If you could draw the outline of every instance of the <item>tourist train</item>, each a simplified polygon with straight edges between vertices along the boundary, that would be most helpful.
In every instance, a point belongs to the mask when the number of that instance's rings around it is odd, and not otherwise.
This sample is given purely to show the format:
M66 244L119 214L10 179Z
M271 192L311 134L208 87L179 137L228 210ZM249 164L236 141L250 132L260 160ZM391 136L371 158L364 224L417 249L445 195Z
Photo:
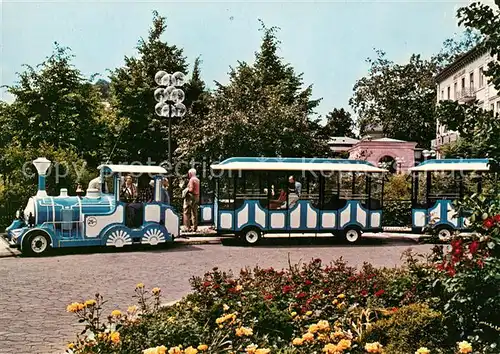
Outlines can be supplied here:
M211 198L202 198L200 209L200 223L211 224L218 234L233 234L253 246L266 234L328 234L338 236L348 243L358 243L366 232L382 232L387 225L383 225L384 196L384 181L388 171L365 161L355 160L312 158L268 158L234 157L210 166L214 176L213 194ZM157 166L120 165L104 164L98 167L100 171L99 188L88 188L85 195L69 196L66 189L61 189L59 196L48 196L45 190L45 177L51 162L44 158L39 158L33 162L39 175L38 193L29 199L26 206L7 229L7 238L12 247L18 247L26 254L41 255L51 248L85 246L107 246L122 247L135 244L159 245L171 242L180 235L180 214L171 206L161 201L161 179L168 173L164 168ZM409 232L420 233L427 227L434 228L442 238L450 237L454 230L467 230L467 219L465 215L458 215L452 202L460 198L474 185L481 191L482 175L489 171L488 159L445 159L426 161L409 170L412 181L411 226ZM123 174L151 175L153 192L153 201L139 204L137 217L131 221L127 212L128 204L120 200L120 180ZM460 173L449 193L433 193L433 173L454 171Z

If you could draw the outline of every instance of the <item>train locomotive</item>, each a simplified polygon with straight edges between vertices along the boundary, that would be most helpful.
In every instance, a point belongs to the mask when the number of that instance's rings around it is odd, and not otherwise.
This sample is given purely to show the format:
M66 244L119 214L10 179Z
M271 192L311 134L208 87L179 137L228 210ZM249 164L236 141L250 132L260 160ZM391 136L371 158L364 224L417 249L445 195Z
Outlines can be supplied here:
M52 162L44 158L39 158L33 161L39 176L38 193L29 199L23 212L17 211L16 218L6 230L8 240L11 246L20 248L23 253L38 255L46 253L50 248L84 246L108 246L121 247L137 243L155 245L171 242L179 235L180 227L179 217L170 205L161 202L161 177L167 172L164 168L157 166L115 165L99 165L101 188L95 189L89 188L83 196L68 196L66 189L61 189L59 196L48 196L45 190L46 173ZM154 201L147 203L134 203L134 207L140 211L140 221L131 226L127 219L127 207L132 206L119 200L120 175L125 173L146 174L153 176ZM112 193L107 193L104 180L111 177Z

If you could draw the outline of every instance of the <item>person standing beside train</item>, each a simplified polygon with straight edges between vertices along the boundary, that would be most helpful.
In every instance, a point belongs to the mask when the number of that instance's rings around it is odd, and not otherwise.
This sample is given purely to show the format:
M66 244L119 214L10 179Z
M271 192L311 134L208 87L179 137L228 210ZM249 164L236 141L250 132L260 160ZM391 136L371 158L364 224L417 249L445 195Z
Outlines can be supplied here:
M187 231L191 231L196 232L198 224L198 210L200 199L200 182L196 175L196 170L193 168L189 170L188 175L189 182L187 187L185 191L183 191L184 203L183 207L184 219L184 224Z

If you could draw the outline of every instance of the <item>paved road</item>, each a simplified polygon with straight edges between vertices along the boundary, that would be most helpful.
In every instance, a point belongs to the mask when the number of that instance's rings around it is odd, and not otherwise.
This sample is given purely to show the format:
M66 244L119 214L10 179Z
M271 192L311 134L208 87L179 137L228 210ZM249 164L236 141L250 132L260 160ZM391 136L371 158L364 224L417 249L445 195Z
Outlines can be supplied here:
M123 310L134 302L132 295L137 282L143 282L149 287L160 286L165 295L165 302L177 299L190 292L188 280L192 275L200 275L215 266L225 270L238 270L242 267L259 265L263 267L274 267L280 269L286 267L289 254L292 262L307 261L313 258L320 258L324 261L333 260L341 256L353 265L359 265L365 260L377 266L393 266L399 264L401 252L411 247L419 252L427 252L432 245L418 245L412 241L387 241L372 241L368 244L356 246L333 244L298 245L274 244L255 247L245 247L238 245L183 245L161 250L143 249L122 252L98 250L60 253L45 258L27 258L21 257L0 259L0 353L63 353L66 342L72 339L79 328L72 315L65 312L66 305L71 302L85 300L98 291L108 300L107 309L119 308Z

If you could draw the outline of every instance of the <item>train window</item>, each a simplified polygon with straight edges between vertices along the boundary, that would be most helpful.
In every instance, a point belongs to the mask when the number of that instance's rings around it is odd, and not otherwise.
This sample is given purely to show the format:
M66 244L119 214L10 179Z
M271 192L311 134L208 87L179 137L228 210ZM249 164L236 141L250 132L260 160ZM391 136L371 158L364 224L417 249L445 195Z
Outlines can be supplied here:
M235 182L234 177L225 174L218 179L218 185L217 194L219 209L224 210L233 210L234 206Z

